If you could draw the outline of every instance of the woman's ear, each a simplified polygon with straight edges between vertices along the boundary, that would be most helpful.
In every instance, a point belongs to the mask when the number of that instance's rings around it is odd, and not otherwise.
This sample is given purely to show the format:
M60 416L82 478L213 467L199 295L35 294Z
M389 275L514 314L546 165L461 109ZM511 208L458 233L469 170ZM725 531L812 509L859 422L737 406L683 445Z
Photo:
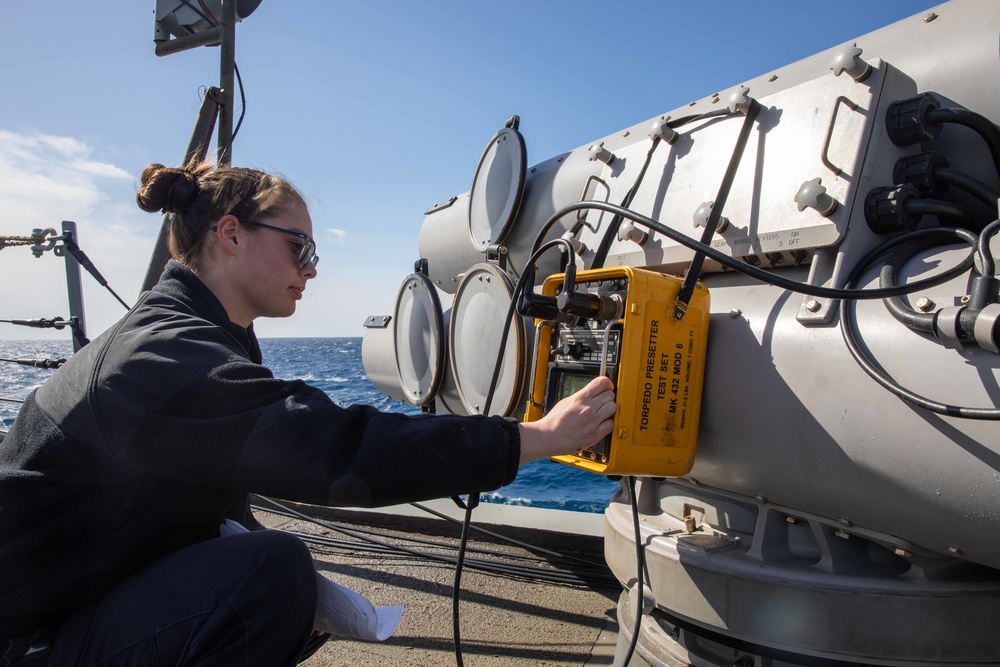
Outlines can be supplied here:
M227 214L220 219L216 225L215 230L215 237L216 245L226 254L232 256L236 254L239 250L240 238L242 230L237 218L231 214Z

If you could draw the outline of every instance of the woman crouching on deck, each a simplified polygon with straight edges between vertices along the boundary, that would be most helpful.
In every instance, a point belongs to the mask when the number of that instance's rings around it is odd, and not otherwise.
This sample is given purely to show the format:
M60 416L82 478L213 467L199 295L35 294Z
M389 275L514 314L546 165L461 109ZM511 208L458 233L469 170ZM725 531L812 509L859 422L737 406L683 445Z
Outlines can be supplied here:
M588 447L610 432L615 409L611 381L601 377L562 402L540 421L523 424L487 416L411 416L380 412L368 406L338 407L324 392L299 380L279 380L264 366L252 323L259 317L291 316L318 264L310 216L301 195L284 180L255 170L201 164L178 169L152 164L143 171L136 201L143 210L170 213L170 260L158 282L123 319L78 353L28 398L0 449L0 665L157 664L295 665L312 634L316 599L315 573L308 548L293 535L264 529L220 537L219 526L227 517L256 528L249 510L249 492L308 503L339 506L388 505L495 489L513 481L519 464Z

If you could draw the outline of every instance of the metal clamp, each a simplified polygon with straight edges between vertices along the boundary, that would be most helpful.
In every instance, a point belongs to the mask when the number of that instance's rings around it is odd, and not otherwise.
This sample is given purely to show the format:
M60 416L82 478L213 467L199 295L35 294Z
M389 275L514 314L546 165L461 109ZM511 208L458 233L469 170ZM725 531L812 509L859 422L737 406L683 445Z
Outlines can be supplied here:
M43 253L54 249L59 241L63 240L63 237L57 235L56 229L51 228L45 229L34 229L31 236L34 243L31 247L31 251L36 258L40 258ZM45 242L46 237L51 237L46 244Z

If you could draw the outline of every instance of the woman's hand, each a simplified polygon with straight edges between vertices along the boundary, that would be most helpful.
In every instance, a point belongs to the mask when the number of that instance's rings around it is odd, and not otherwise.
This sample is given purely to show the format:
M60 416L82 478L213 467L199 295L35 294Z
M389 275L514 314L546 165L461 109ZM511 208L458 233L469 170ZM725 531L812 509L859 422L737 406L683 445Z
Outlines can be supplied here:
M578 392L560 400L541 420L519 424L521 444L520 465L539 459L553 456L570 454L595 444L612 430L616 408L613 384L609 378L601 376L596 378Z

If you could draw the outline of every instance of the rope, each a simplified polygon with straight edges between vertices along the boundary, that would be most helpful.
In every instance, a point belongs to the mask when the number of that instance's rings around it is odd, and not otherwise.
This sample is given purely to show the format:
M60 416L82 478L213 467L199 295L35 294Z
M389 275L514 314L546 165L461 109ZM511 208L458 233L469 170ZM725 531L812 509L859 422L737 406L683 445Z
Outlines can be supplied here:
M0 251L6 247L33 245L35 242L32 237L14 236L0 236Z

